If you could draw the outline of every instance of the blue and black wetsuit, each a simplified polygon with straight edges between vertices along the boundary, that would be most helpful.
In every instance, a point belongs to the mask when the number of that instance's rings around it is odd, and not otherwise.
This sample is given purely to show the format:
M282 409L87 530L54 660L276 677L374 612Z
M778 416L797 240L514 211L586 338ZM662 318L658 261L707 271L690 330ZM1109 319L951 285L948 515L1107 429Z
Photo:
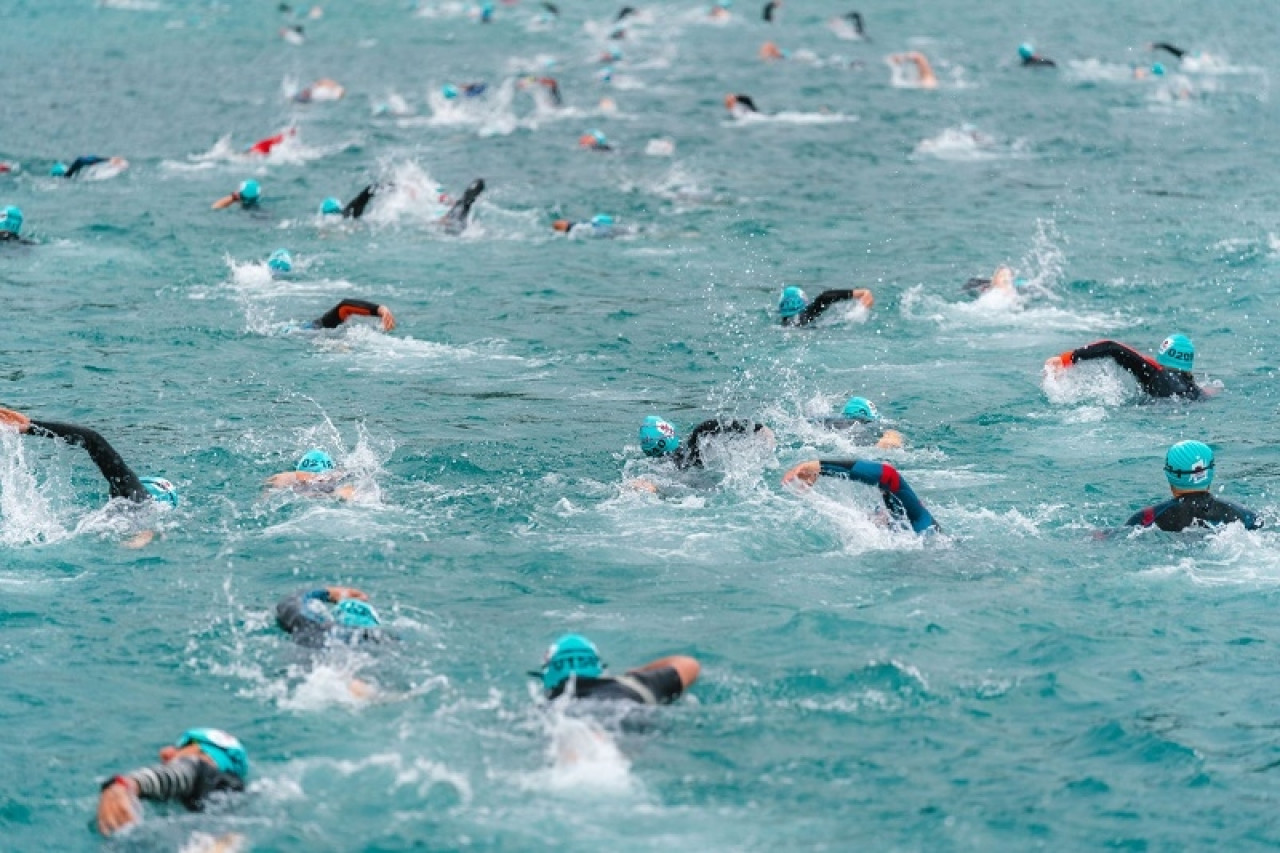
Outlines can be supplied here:
M1240 521L1248 530L1260 529L1264 524L1254 513L1235 504L1217 499L1206 491L1198 491L1177 496L1156 505L1146 507L1136 513L1125 523L1129 526L1157 527L1163 531L1178 532L1190 527L1215 527Z
M828 290L821 293L800 312L792 316L782 318L781 322L783 326L806 326L813 322L834 304L854 298L854 292L850 290Z
M62 177L69 179L75 176L79 171L102 162L106 162L108 158L92 155L78 157L68 168Z
M73 445L83 447L109 484L111 498L123 497L135 502L146 502L150 500L150 495L137 476L108 442L94 430L74 425L30 419L30 434L46 437L59 438Z
M891 515L908 523L914 531L920 533L939 528L936 522L908 484L894 467L888 464L861 460L838 461L834 460L820 460L820 475L852 480L880 488L883 502Z
M712 419L699 424L689 435L685 443L670 456L678 468L703 467L704 462L701 453L701 440L712 436L728 434L753 434L765 428L763 424L739 420L723 421Z
M1134 376L1145 393L1156 398L1183 397L1192 400L1198 399L1203 395L1190 372L1167 368L1127 346L1111 340L1102 340L1063 354L1062 359L1067 364L1090 360L1109 358L1122 368Z
M571 697L579 700L612 701L624 701L650 705L669 704L683 693L683 683L677 670L671 666L654 670L640 671L617 677L574 677L567 679L547 694L549 699L554 699L564 694L573 685Z
M349 644L364 642L381 642L386 636L379 628L358 628L341 625L334 621L329 606L329 594L327 589L319 588L295 593L280 600L277 605L277 621L281 628L293 636L299 644L318 648L334 641Z

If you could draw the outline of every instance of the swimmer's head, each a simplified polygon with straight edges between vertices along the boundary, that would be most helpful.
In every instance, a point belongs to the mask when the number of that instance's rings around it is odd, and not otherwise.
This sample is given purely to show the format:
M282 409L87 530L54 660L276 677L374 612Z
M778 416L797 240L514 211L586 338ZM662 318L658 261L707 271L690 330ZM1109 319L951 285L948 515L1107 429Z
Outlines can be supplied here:
M0 231L13 234L18 234L22 226L24 219L21 209L13 205L9 205L0 210Z
M272 253L268 260L268 267L273 275L284 275L290 273L293 268L293 264L291 254L287 249L279 248Z
M158 477L140 477L140 482L152 498L157 502L166 504L172 507L177 507L179 501L176 488L171 482L166 479Z
M656 416L647 416L639 429L638 436L642 450L646 456L656 457L671 453L679 448L679 439L678 432L672 424Z
M179 749L192 744L197 745L203 753L213 760L220 771L238 776L243 781L247 779L249 768L247 753L237 738L221 730L206 728L186 730L173 745Z
M607 83L611 82L613 77L613 70L611 66L605 66L599 72L598 76L601 81Z
M250 203L258 201L260 194L260 186L257 180L249 179L242 182L238 191L241 201Z
M356 628L372 628L380 626L380 620L376 611L368 602L359 599L349 598L338 603L333 609L333 618L336 623L345 627Z
M737 95L731 94L725 95L724 104L727 110L732 111L738 103Z
M301 472L320 473L333 470L335 466L333 459L325 451L318 449L313 449L308 452L297 462L295 470Z
M607 214L597 214L592 218L591 223L592 226L598 229L611 228L614 224L614 220L612 216Z
M866 422L878 421L880 417L876 408L872 402L862 397L853 397L844 406L842 414L845 418L854 419Z
M332 197L326 197L323 201L320 207L320 215L340 215L342 211L342 206L339 199Z
M1018 55L1024 60L1028 60L1034 57L1035 53L1033 46L1028 43L1021 43L1018 48Z
M1171 487L1180 491L1206 491L1211 486L1214 474L1214 458L1212 450L1208 445L1198 441L1182 441L1169 448L1166 455L1164 468L1166 477Z
M565 634L549 647L545 655L541 675L544 688L549 691L554 690L571 676L594 678L600 677L604 668L600 660L597 647L588 639L579 634Z
M579 138L579 144L584 147L605 147L608 143L607 138L603 132L599 130L593 130Z
M795 316L804 310L808 303L803 290L796 286L788 286L783 290L779 304L779 312L783 318Z
M1165 72L1165 68L1162 63L1154 63L1151 67L1151 73L1155 76L1164 76Z
M553 222L552 226L555 231L561 233L568 233L572 227L572 221L565 219L560 219Z
M60 161L53 164L50 170L50 176L55 177L62 177L66 175L68 168L66 164Z
M1194 346L1188 337L1182 334L1174 334L1163 340L1156 354L1156 363L1167 368L1182 371L1191 371L1194 363Z
M442 88L441 92L444 98L450 100L456 99L459 93L457 88L451 84L445 84Z

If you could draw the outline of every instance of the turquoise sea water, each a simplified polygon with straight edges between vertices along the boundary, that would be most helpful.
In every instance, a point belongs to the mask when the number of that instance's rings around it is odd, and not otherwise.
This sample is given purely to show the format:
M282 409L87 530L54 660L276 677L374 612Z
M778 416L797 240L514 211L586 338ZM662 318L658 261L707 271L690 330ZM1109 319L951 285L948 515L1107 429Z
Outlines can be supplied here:
M195 850L231 833L258 850L1252 849L1277 845L1277 714L1271 707L1280 547L1275 531L1093 536L1165 494L1162 452L1183 437L1213 443L1223 495L1276 518L1275 279L1280 263L1271 83L1279 25L1265 6L939 2L863 9L873 42L842 41L823 23L846 6L786 4L772 27L744 2L720 25L693 3L644 3L608 85L596 78L614 7L561 3L560 21L540 28L535 5L502 6L486 27L462 4L330 3L298 47L281 41L276 3L8 1L0 11L4 82L0 158L22 166L0 180L0 204L19 203L36 247L0 247L0 286L11 309L0 354L1 406L98 428L141 473L164 473L184 498L146 550L120 548L124 525L81 450L0 434L0 850ZM105 843L90 828L100 779L151 762L157 748L192 725L219 725L242 738L253 761L251 793L230 810L197 816L156 807L129 836ZM525 674L563 630L588 633L617 670L672 652L699 657L704 675L681 702L595 738L588 724L541 707ZM1047 381L1044 358L1104 336L1150 351L1173 330L1195 338L1198 375L1223 387L1211 402L1142 404L1120 373L1090 366ZM312 658L273 628L275 600L297 588L336 582L367 589L400 642ZM781 488L781 473L803 458L883 457L900 468L946 530L930 542L875 526L871 490L826 482L805 496ZM641 458L634 431L646 414L664 414L685 429L714 414L762 418L778 431L777 452L726 444L703 476L680 480ZM359 499L345 506L261 493L260 482L319 445L359 474ZM774 325L782 285L872 288L875 310L792 333ZM873 399L909 442L891 453L807 425L857 393ZM350 295L391 305L400 327L389 336L364 325L318 335L289 331ZM314 214L323 196L349 197L380 176L399 188L359 225L322 224ZM460 238L434 228L436 186L456 194L477 175L489 186ZM969 300L959 286L1005 262L1033 283L1019 304ZM52 180L48 165L83 153L126 156L131 168L110 180ZM893 84L887 53L924 50L943 83L933 92ZM1158 80L1132 78L1160 38L1211 54ZM634 231L617 240L563 240L549 223L603 212ZM530 70L558 77L567 106L541 110L514 82ZM264 187L262 212L211 211L208 204L252 176ZM298 106L283 91L328 75L347 87L345 100ZM472 79L491 84L485 103L451 110L434 93ZM771 118L732 123L720 103L727 92L749 92ZM236 152L292 123L298 138L263 162ZM1024 39L1063 64L1056 72L1028 72L1013 63ZM272 282L259 264L279 245L294 251L297 274ZM576 137L599 127L618 148L607 155L577 150ZM380 687L376 701L353 699L345 684L353 674ZM793 57L769 66L755 56L770 37ZM658 478L660 497L623 487L640 474ZM394 93L411 114L373 114ZM643 153L659 137L675 142L671 157Z

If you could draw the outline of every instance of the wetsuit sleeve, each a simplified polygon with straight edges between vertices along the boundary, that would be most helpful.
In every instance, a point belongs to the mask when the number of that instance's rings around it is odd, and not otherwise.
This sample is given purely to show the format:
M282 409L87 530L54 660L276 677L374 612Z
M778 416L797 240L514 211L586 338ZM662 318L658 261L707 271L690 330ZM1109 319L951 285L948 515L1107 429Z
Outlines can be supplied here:
M676 454L676 465L682 468L703 466L700 443L704 438L729 433L743 434L757 431L763 426L752 422L735 420L723 421L713 419L702 422L691 432L683 447Z
M861 460L842 461L820 460L820 475L853 480L878 487L881 492L883 502L893 516L907 519L915 533L938 527L935 521L911 488L892 465Z
M327 589L316 589L295 593L280 600L277 605L277 620L282 629L291 634L323 628L323 624L318 621L308 612L307 605L310 600L328 600L328 593Z
M344 299L312 324L319 328L331 329L339 326L352 316L377 316L380 305L376 303L353 299Z
M470 211L473 205L485 188L485 182L481 179L476 179L465 190L463 196L454 203L444 217L444 222L447 229L454 232L459 231L465 228Z
M358 218L362 217L367 206L377 191L377 184L369 184L361 192L344 207L342 214L344 218Z
M1148 527L1152 525L1155 521L1157 513L1155 506L1148 506L1133 514L1126 523L1126 526L1139 526Z
M827 290L820 294L796 316L795 324L801 326L806 325L814 321L833 305L839 302L853 299L853 290Z
M67 178L71 178L81 170L85 168L105 161L105 158L98 156L84 156L76 159L67 170L63 177Z
M1131 348L1111 340L1102 340L1070 352L1072 363L1083 361L1110 358L1119 366L1133 375L1148 394L1159 395L1159 379L1164 369Z
M644 684L657 702L661 704L667 704L678 698L682 693L684 688L678 671L672 667L664 667L660 669L630 673L629 677Z
M133 771L125 776L138 786L139 798L155 801L179 801L189 810L197 811L202 808L204 799L212 792L220 790L243 791L243 782L235 775L222 772L207 762L194 758L182 758L167 763Z
M1175 58L1180 59L1185 55L1186 51L1176 47L1168 43L1160 42L1152 45L1152 50L1164 50L1172 54Z
M111 498L121 497L140 502L148 500L150 496L136 475L105 439L94 430L73 425L52 422L31 420L31 434L60 438L75 446L84 447L110 486Z

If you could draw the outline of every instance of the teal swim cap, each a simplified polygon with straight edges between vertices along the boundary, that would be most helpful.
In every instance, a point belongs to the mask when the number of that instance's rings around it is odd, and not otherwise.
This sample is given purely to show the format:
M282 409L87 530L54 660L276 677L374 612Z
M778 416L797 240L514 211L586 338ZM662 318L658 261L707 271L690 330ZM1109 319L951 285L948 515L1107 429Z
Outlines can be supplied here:
M166 479L158 477L140 477L140 481L152 498L158 502L165 503L173 507L177 507L179 502L176 489L172 483Z
M842 413L844 417L870 422L879 420L880 417L876 408L872 402L862 397L852 397L845 405Z
M1018 53L1021 58L1025 60L1031 59L1034 55L1034 49L1032 45L1028 43L1023 43L1018 48Z
M268 266L273 274L286 274L292 271L293 265L291 254L287 249L281 248L274 251L270 256L268 260Z
M1162 341L1156 356L1157 364L1167 368L1183 371L1191 371L1194 363L1194 346L1188 337L1182 334L1173 334Z
M326 197L323 201L320 207L320 215L330 215L341 214L342 210L342 205L339 199L332 197Z
M1166 455L1164 471L1170 486L1180 490L1193 491L1207 490L1212 483L1214 472L1214 458L1212 449L1207 445L1198 441L1182 441L1169 448Z
M260 186L258 182L253 179L243 181L239 189L239 193L242 200L251 202L257 200L260 195Z
M594 227L601 228L607 228L614 225L614 221L613 217L607 214L598 214L592 218L591 223Z
M67 165L60 161L54 163L50 170L50 176L57 177L65 176L68 169Z
M317 473L331 470L336 466L333 460L325 451L318 449L313 449L304 455L298 462L295 469L296 471Z
M651 457L660 456L673 452L679 447L679 437L676 428L668 422L656 416L647 416L639 429L638 437L642 450L646 455Z
M24 219L22 212L17 206L9 205L0 210L0 231L14 234L18 234L23 223Z
M1165 73L1165 68L1162 63L1156 63L1152 65L1151 70L1152 74L1156 76L1163 76Z
M784 318L795 316L805 309L808 303L802 289L795 286L788 286L783 290L779 305L780 314Z
M211 758L222 772L234 774L242 780L247 780L249 764L246 752L237 738L221 730L206 728L190 729L183 733L175 744L178 749L191 744L197 744L203 752Z
M456 99L458 95L458 91L456 87L450 84L445 84L442 88L442 95L448 100Z
M607 139L604 133L599 130L593 130L590 134L597 144L602 146L607 144Z
M345 599L333 607L333 615L335 622L342 626L354 628L371 628L380 626L380 621L376 611L368 602L358 599Z
M598 678L603 671L596 646L585 637L575 634L568 634L561 637L547 650L542 671L542 681L545 689L549 691L555 689L572 675L580 677Z

